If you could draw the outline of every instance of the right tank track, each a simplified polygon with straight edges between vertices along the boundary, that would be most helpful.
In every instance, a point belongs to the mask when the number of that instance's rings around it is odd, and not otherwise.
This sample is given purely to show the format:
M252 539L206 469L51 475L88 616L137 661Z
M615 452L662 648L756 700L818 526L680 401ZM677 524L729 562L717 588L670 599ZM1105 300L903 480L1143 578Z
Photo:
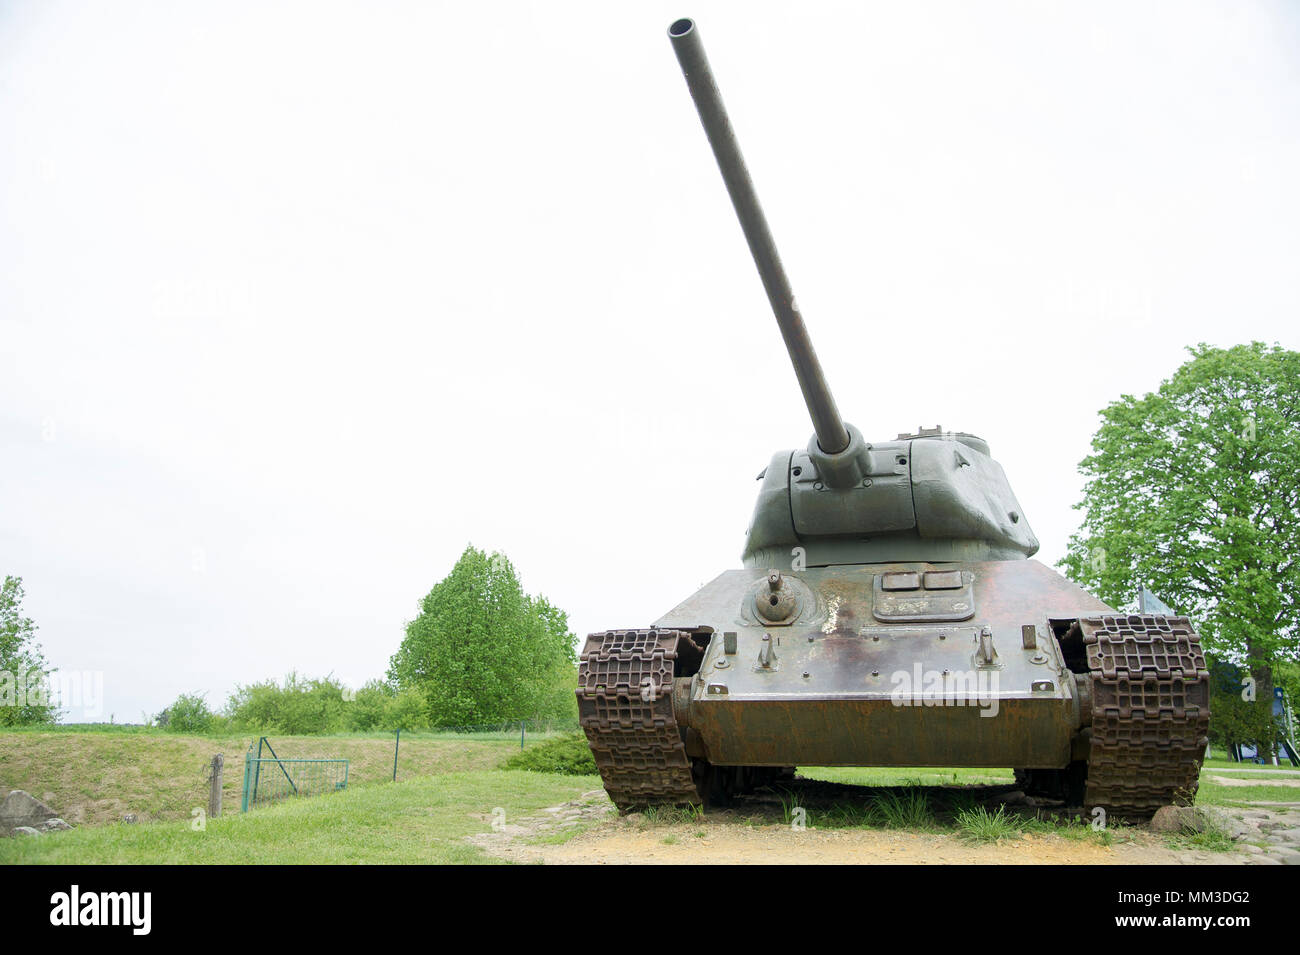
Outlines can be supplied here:
M1101 806L1109 813L1131 818L1147 818L1164 805L1191 803L1197 790L1200 770L1208 740L1210 681L1199 638L1186 617L1117 614L1082 618L1073 625L1082 639L1092 686L1091 742L1083 799L1086 808Z

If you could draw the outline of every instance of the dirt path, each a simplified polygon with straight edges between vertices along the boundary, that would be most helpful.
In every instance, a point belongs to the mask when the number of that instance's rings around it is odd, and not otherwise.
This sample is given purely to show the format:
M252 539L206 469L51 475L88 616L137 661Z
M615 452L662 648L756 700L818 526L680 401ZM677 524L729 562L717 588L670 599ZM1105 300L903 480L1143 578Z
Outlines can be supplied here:
M1261 785L1260 780L1240 777L1229 777L1217 775L1206 775L1208 779L1218 784L1230 787L1248 787ZM1268 779L1266 785L1276 787L1289 787L1300 788L1300 779Z
M646 832L616 825L597 828L560 845L531 847L524 858L554 864L994 864L1143 864L1212 861L1208 852L1203 860L1192 860L1163 847L1128 844L1108 847L1050 836L1027 835L1018 840L974 847L946 834L853 830L793 831L783 826L712 825L702 828L687 826L656 827Z
M1244 864L1245 854L1168 849L1156 836L1137 831L1107 847L1088 839L1071 839L1049 834L1027 834L995 844L971 845L952 834L868 829L806 829L798 831L778 822L760 824L725 813L711 814L692 822L656 823L639 816L619 817L602 791L593 791L536 815L498 826L494 831L469 838L472 843L495 857L517 863L574 864L1012 864L1072 865L1115 864Z
M1261 768L1255 769L1243 769L1229 768L1227 769L1207 769L1206 772L1231 773L1240 773L1246 776L1253 775L1274 775L1300 777L1300 769Z

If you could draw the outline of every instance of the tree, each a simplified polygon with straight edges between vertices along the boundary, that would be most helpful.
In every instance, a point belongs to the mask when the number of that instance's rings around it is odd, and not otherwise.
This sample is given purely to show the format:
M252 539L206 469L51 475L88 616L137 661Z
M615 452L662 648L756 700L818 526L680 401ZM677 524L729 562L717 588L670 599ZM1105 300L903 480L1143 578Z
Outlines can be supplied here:
M566 615L543 597L525 595L513 565L500 553L487 554L468 545L448 576L438 583L421 601L419 615L407 625L404 640L390 662L389 679L399 691L417 687L427 699L433 725L479 725L523 718L551 718L570 715L573 705L575 650Z
M1197 622L1206 649L1222 659L1250 668L1263 748L1273 745L1263 710L1271 705L1274 666L1296 658L1300 631L1300 389L1300 353L1256 342L1222 349L1202 344L1188 350L1192 357L1154 392L1139 398L1124 394L1101 412L1102 423L1079 470L1088 478L1079 508L1087 513L1061 565L1070 577L1116 607L1130 602L1140 582Z
M46 661L35 639L36 624L22 614L22 602L25 594L20 577L6 576L0 588L0 726L26 725L56 722L59 710L50 700L50 688Z

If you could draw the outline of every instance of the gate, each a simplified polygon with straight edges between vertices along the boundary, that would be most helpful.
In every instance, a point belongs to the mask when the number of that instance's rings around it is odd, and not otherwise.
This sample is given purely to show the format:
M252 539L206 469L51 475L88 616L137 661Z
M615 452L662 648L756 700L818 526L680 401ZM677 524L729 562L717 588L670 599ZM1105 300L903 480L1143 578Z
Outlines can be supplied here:
M282 759L277 756L266 737L262 737L258 740L256 757L251 744L246 755L241 811L245 812L258 805L266 805L294 796L311 796L346 789L350 761L346 759L324 758L296 758ZM264 751L270 755L264 757Z

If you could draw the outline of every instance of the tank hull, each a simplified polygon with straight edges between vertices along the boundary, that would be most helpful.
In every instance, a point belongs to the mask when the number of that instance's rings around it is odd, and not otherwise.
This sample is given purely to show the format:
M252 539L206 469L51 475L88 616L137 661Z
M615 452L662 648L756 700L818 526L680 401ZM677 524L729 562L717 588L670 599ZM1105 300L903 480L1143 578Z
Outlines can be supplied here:
M688 729L687 752L719 765L1063 767L1071 761L1075 739L1086 722L1086 689L1069 669L1054 633L1062 622L1112 610L1037 561L1025 560L933 564L916 562L818 568L787 576L784 587L800 586L801 606L790 622L775 625L750 610L767 592L768 570L728 570L655 623L655 627L708 635L707 649L700 668L678 692L678 722ZM923 587L928 575L951 584L954 571L970 582L964 587L933 591ZM877 582L893 576L904 584L922 584L914 590L883 590ZM766 667L758 662L763 643L772 645ZM728 653L726 633L734 633L735 653ZM993 650L981 657L981 634Z

